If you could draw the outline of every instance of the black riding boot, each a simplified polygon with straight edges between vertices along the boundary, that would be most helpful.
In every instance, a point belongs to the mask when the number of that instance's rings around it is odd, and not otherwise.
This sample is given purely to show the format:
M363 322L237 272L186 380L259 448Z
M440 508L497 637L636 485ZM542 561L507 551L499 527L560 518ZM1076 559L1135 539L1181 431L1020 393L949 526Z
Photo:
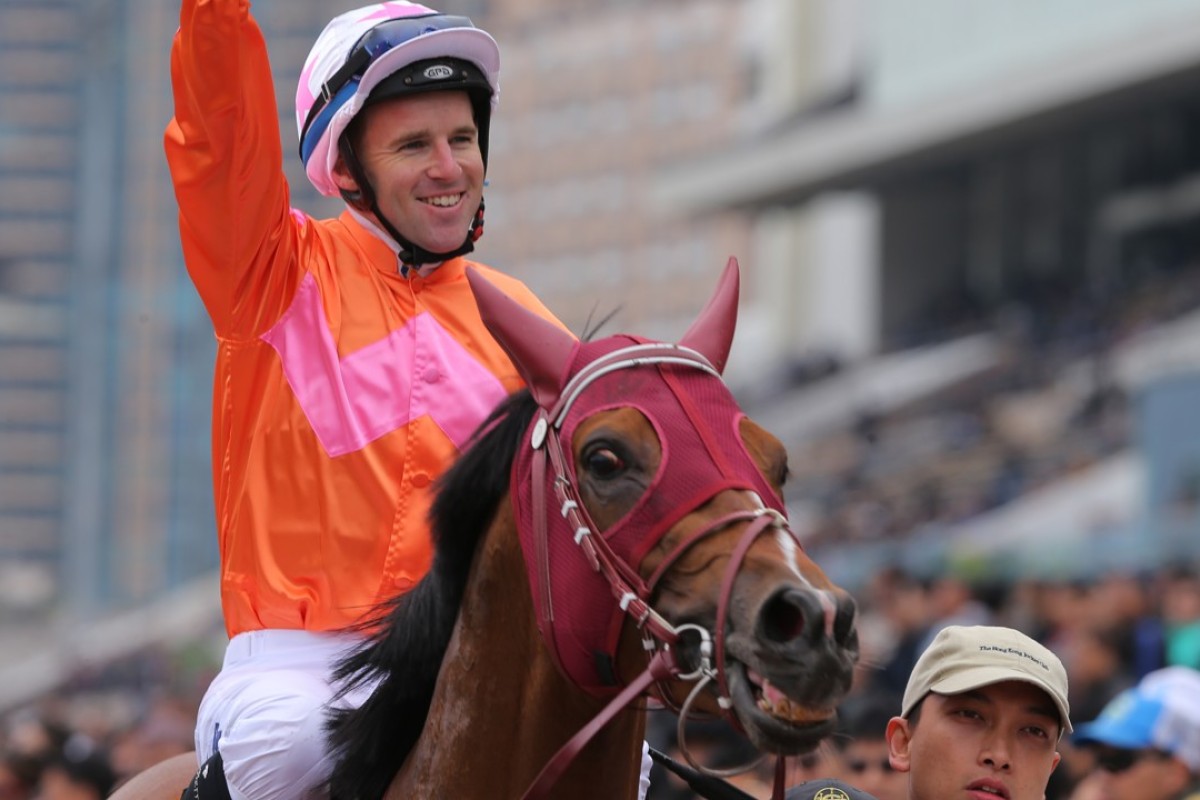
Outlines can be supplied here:
M180 800L231 800L224 773L222 758L219 752L214 755L201 766L191 782L182 794Z

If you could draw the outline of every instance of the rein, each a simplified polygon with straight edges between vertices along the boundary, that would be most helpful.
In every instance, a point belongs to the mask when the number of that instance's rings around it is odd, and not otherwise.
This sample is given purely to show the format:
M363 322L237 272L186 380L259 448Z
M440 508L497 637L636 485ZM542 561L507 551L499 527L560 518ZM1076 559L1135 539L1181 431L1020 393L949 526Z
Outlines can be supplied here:
M630 617L642 633L643 648L651 655L646 669L616 695L592 721L574 735L548 762L526 792L523 800L543 800L574 758L598 732L621 711L657 683L659 697L667 704L667 680L694 681L695 685L682 706L678 707L681 749L690 764L716 778L743 770L717 773L699 766L687 749L681 732L692 704L704 687L716 681L719 705L732 724L739 729L726 677L724 630L735 579L753 542L764 533L779 529L796 538L780 511L764 506L756 492L746 490L758 507L723 515L686 539L672 550L645 582L633 567L616 554L585 513L567 467L567 460L558 434L573 404L590 384L611 372L641 366L675 365L699 369L720 379L720 372L699 352L673 344L635 344L609 353L586 365L570 380L551 409L538 409L528 443L532 449L532 522L538 586L535 602L541 622L553 625L554 611L550 575L547 473L552 472L554 498L590 568L603 577L622 612ZM749 523L739 539L723 575L718 602L715 635L697 624L673 625L650 605L649 600L659 580L694 544L734 524ZM699 664L687 673L676 659L676 644L689 631L699 636ZM784 758L777 762L775 800L783 798Z

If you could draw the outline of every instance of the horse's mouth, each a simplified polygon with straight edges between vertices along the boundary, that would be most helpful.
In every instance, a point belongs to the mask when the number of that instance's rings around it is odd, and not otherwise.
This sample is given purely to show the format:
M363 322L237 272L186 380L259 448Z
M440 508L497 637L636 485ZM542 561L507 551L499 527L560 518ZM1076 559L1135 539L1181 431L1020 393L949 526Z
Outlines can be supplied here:
M823 738L832 733L836 718L836 705L813 706L805 705L790 698L766 679L740 662L730 660L726 669L729 690L738 718L750 739L761 749L779 753L792 754L810 751L816 747Z
M792 700L780 690L770 684L769 680L757 674L754 670L746 668L746 677L752 686L755 694L757 707L774 718L789 722L795 725L801 725L826 721L835 712L831 709L806 707Z

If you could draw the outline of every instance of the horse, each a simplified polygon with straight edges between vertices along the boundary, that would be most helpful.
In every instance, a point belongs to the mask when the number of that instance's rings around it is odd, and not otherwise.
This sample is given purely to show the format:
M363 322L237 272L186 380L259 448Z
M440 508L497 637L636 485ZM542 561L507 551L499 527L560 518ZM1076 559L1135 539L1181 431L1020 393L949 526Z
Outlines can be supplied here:
M370 686L366 703L329 712L328 743L336 761L327 787L332 800L379 798L635 798L637 793L648 703L672 709L684 720L694 714L724 716L763 753L808 753L832 732L858 656L854 601L810 560L787 523L782 495L788 465L783 444L743 413L720 377L731 347L738 300L738 266L731 258L711 299L676 345L624 334L584 342L525 310L472 271L468 276L487 328L508 354L528 387L497 406L437 485L430 520L436 551L427 577L363 622L367 642L338 665L335 677L346 693ZM196 765L179 759L137 776L113 799L178 797Z
M373 639L337 669L346 691L374 683L369 701L331 716L329 744L337 757L330 782L331 798L496 797L636 798L645 722L643 704L626 705L648 692L676 711L727 715L761 751L788 754L811 751L833 730L836 704L848 690L858 651L854 601L809 560L787 525L781 492L788 468L783 444L743 414L720 376L730 350L738 300L738 266L731 258L711 300L676 346L624 334L584 343L519 306L474 273L469 276L485 324L516 365L528 388L498 407L439 483L431 514L436 556L429 575L373 621Z

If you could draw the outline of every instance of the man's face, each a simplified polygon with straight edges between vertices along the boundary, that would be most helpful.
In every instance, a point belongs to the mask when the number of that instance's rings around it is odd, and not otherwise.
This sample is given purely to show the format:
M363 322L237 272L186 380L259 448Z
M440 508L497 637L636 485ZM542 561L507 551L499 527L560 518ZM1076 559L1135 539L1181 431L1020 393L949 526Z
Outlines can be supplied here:
M356 143L356 153L374 189L379 209L392 225L413 244L432 252L448 252L463 244L482 195L484 168L471 104L465 91L444 91L387 100L366 108L360 141ZM340 159L334 177L341 188L356 188Z
M1190 780L1190 774L1185 765L1168 755L1154 750L1122 750L1110 748L1100 748L1096 750L1097 767L1088 780L1096 790L1097 800L1169 800L1184 791Z
M907 775L892 768L889 758L888 742L883 738L858 738L849 742L841 752L841 760L845 782L865 791L880 800L904 800L907 796Z
M887 734L892 767L908 774L909 800L1043 800L1047 783L1061 756L1055 751L1061 726L1056 708L1047 694L1029 683L1008 680L956 695L928 694L922 703L916 723L896 717L889 722Z

